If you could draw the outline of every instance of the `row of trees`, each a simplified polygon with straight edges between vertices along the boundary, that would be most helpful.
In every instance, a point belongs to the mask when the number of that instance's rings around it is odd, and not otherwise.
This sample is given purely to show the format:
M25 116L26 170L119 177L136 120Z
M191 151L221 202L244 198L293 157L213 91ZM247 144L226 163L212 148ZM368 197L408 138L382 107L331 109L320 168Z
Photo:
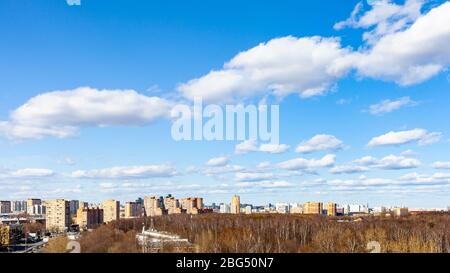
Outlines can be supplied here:
M382 252L450 252L450 214L423 215L398 218L367 217L360 221L337 222L337 218L323 217L314 217L276 214L270 215L230 215L206 214L193 216L187 215L171 215L144 219L123 219L103 226L89 233L85 233L80 241L82 252L139 252L140 248L136 244L135 235L142 230L142 226L150 227L151 221L156 229L180 235L196 245L195 251L217 253L221 252L230 253L236 252L263 253L322 252L343 252L347 253L368 252L367 243L373 241L379 242Z

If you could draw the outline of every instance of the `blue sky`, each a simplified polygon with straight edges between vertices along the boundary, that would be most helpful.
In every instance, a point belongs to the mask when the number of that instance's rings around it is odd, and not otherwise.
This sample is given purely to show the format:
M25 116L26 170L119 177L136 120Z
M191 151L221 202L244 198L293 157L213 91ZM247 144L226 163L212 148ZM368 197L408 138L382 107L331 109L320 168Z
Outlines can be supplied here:
M447 1L285 1L281 2L270 1L132 1L82 0L79 5L68 5L65 0L29 1L3 0L0 7L0 199L24 199L30 197L79 199L96 202L111 197L122 201L133 200L140 196L172 193L177 196L203 195L206 202L228 202L232 195L239 194L243 202L261 204L280 202L303 202L311 200L424 207L444 207L449 204L450 182L450 129L446 120L450 113L448 105L449 98L450 30L445 21L450 5ZM194 95L200 95L208 102L257 104L262 98L280 105L280 144L290 148L261 152L257 143L247 152L236 152L239 141L174 141L170 133L171 123L165 112L172 103L190 104Z

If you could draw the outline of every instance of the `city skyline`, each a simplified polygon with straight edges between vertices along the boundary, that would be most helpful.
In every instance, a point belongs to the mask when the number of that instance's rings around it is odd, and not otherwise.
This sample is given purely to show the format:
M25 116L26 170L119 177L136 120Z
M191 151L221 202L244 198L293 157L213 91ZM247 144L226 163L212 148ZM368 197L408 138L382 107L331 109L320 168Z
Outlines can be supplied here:
M450 204L450 130L445 118L450 115L449 101L450 25L446 24L450 6L450 2L417 0L395 1L355 1L320 3L289 1L284 4L230 1L223 3L184 3L108 1L38 1L26 2L7 0L0 2L0 33L4 42L0 44L0 200L24 200L33 196L46 200L73 199L100 203L108 199L132 201L148 195L163 196L169 192L177 196L203 196L210 203L229 203L235 193L246 203L257 204L312 201L424 208L444 208ZM258 141L176 141L172 138L170 110L176 104L191 106L196 97L202 98L205 104L279 105L279 143L271 144Z

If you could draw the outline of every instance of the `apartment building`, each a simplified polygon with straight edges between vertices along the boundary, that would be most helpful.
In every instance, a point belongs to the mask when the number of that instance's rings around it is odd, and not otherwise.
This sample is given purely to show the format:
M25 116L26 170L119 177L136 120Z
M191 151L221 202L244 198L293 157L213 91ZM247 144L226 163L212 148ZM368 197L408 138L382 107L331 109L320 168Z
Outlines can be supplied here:
M303 207L303 212L304 214L317 215L322 215L323 208L323 204L319 202L306 202Z
M234 214L240 214L240 197L236 195L232 197L231 206L231 213Z
M79 225L80 229L92 229L104 223L104 210L100 208L96 207L81 207L77 210L76 223Z
M70 220L70 202L65 200L59 199L61 200L51 200L45 202L46 208L46 229L53 232L65 232L70 225L71 221Z
M115 200L107 200L102 203L102 205L104 222L108 223L112 221L119 220L120 218L120 202Z

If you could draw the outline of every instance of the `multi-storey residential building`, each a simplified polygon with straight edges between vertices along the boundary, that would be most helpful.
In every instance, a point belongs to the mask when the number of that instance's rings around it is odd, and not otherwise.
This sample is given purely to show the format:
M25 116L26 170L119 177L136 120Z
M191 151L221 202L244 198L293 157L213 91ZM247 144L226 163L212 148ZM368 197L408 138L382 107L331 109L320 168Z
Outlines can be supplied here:
M236 195L232 197L231 206L231 213L234 214L239 214L240 212L240 197Z
M141 215L141 209L140 204L139 204L135 202L126 202L125 206L124 215L125 218L133 218L140 217Z
M41 199L28 199L27 202L27 213L30 215L41 214L43 213L35 213L35 208L36 204L38 206L42 205L42 203ZM42 206L41 209L42 211Z
M327 215L330 216L336 216L337 214L337 204L335 203L326 203L325 208L327 211Z
M194 197L188 197L190 198L185 198L181 199L181 205L182 209L186 211L186 213L191 214L197 214L200 212L201 212L203 206L202 202L202 198Z
M103 212L104 222L108 223L112 221L119 220L120 216L120 202L115 200L107 200L102 203Z
M275 207L277 212L282 214L286 214L290 212L290 205L287 203L278 203L274 205L276 206Z
M408 208L396 208L392 211L394 211L394 215L398 217L408 216L409 215L409 211Z
M319 202L306 202L303 207L303 212L304 214L321 215L323 210L323 204Z
M182 212L180 205L179 200L174 198L173 196L169 194L169 195L164 198L164 206L168 213L169 214L178 214Z
M80 207L80 201L78 200L71 200L69 201L70 203L70 215L73 216L77 215L77 211Z
M59 232L65 232L70 225L70 202L65 200L59 199L61 200L53 200L45 202L46 208L46 229L50 231Z
M22 213L27 211L27 201L12 201L11 204L11 211L15 213Z
M164 201L163 197L150 196L146 196L144 199L144 206L145 212L147 216L159 216L165 214Z
M11 209L11 201L0 201L0 213L3 214L8 214L12 212Z
M96 207L90 207L92 208L86 207L80 207L77 211L76 222L82 230L83 229L91 229L103 224L104 220L104 210L100 208Z
M220 207L219 212L222 213L231 213L231 208L229 204L222 204L224 203L220 204Z

